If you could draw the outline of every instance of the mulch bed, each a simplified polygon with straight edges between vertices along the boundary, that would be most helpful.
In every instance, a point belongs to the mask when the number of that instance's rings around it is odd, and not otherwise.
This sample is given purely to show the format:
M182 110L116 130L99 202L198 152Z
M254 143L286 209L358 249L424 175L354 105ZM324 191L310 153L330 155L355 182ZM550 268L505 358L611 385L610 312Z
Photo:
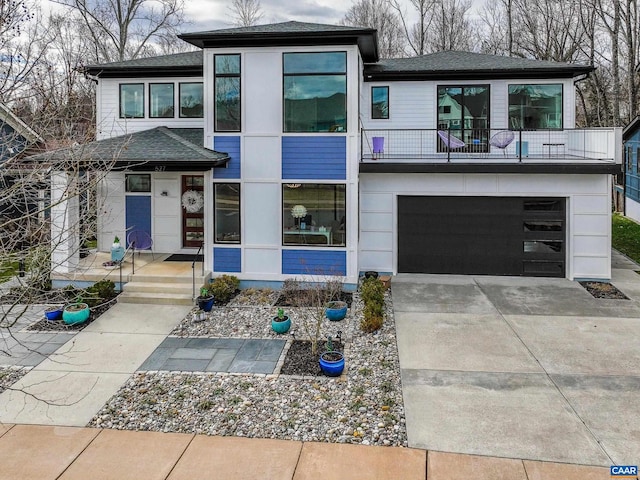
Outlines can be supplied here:
M280 373L286 375L313 376L324 376L319 365L319 354L325 350L324 341L319 342L317 355L312 355L312 349L311 342L307 341L293 341L285 357ZM343 352L343 345L338 341L333 341L334 350Z
M299 290L282 291L279 296L275 304L278 307L311 307L314 305L312 300L305 290L301 289ZM339 298L334 298L333 300L346 302L350 309L352 302L352 293L342 291L344 292L340 292Z
M629 300L629 298L612 284L605 282L579 282L593 297L601 299L620 299Z

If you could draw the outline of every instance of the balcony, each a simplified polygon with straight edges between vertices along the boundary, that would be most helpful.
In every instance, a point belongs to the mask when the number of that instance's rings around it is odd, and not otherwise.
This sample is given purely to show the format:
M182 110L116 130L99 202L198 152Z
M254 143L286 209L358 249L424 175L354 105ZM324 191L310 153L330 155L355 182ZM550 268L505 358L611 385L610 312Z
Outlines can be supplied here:
M418 129L363 129L361 137L361 155L360 172L367 173L461 172L471 173L617 173L621 170L622 148L621 128L531 130L484 129L454 130Z

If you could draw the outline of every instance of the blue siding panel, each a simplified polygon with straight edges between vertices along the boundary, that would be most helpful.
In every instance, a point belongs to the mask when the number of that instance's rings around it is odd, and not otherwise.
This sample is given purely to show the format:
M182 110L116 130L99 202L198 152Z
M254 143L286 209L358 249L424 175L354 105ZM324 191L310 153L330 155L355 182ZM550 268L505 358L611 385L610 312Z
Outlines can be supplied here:
M282 179L346 180L346 137L342 136L292 136L282 138Z
M241 272L241 248L214 248L213 251L214 264L213 269L214 272L230 272L237 273Z
M231 158L226 167L222 167L214 168L214 178L233 179L239 179L241 176L241 155L240 150L241 138L238 136L214 136L214 142L213 149L218 152L223 152L228 154Z
M346 276L346 251L301 250L282 250L282 274L305 275L335 275Z
M125 211L125 219L127 231L136 230L143 230L151 236L151 196L142 196L126 195ZM127 246L128 248L128 242L126 242Z

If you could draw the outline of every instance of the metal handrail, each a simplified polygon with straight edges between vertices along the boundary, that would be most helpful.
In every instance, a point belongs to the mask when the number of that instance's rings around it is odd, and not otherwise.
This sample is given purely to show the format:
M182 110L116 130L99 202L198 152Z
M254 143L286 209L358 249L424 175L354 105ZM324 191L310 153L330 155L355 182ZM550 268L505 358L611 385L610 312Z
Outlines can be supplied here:
M193 259L192 264L192 301L195 301L196 296L195 295L195 263L196 263L201 250L202 250L203 246L204 245L201 245ZM204 276L204 259L203 257L202 266L202 276Z
M121 260L119 263L119 288L121 293L123 289L122 280L122 270L123 264L127 254L130 250L131 244L125 251ZM133 267L132 274L136 273L135 272L135 255L136 254L132 255L132 269Z

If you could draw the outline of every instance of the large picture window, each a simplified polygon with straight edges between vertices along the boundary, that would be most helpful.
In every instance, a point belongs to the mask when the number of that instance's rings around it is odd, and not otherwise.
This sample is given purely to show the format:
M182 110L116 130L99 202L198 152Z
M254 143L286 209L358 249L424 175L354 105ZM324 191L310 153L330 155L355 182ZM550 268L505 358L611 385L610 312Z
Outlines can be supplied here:
M465 150L477 152L487 150L489 133L489 85L472 85L470 86L438 86L438 130L443 130L448 132L465 143ZM440 141L439 146L441 151L447 148Z
M283 58L284 72L284 132L346 132L346 90L347 86L346 73L346 52L327 52L325 53L286 53Z
M179 116L182 118L203 118L203 82L196 82L194 83L180 83L179 86L180 111Z
M174 118L174 83L153 83L149 85L150 97L150 105L149 114L150 118Z
M240 209L240 184L236 183L216 183L214 186L214 208L215 224L214 239L215 243L235 244L239 244L241 240Z
M562 84L513 84L508 86L509 108L509 128L514 129L562 129L562 117L563 89Z
M328 184L283 184L283 245L343 246L346 241L346 185Z
M371 108L371 119L389 119L389 87L386 86L382 87L377 86L371 88L372 105Z
M120 84L120 118L144 118L144 84L140 83L138 84Z
M241 99L240 54L232 54L230 55L214 55L214 62L215 90L215 131L241 131Z

